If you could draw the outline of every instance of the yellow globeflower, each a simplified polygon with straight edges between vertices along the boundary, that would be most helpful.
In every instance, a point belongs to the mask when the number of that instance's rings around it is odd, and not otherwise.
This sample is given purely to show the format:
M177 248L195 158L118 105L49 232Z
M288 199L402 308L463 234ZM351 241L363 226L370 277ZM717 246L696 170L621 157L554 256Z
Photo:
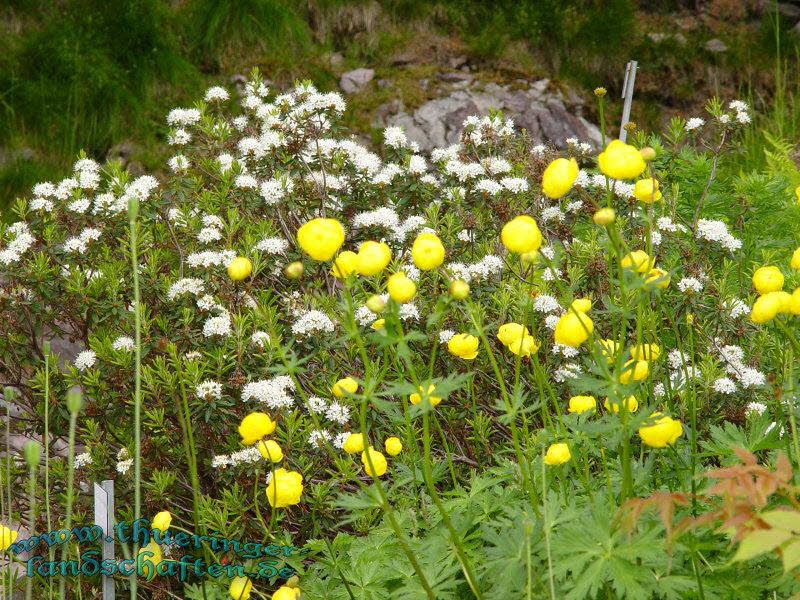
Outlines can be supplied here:
M387 281L387 287L390 297L398 303L403 304L408 302L414 297L417 288L415 282L409 278L401 271L390 276Z
M774 266L761 267L754 272L752 279L753 285L759 294L762 295L767 293L782 290L784 283L784 276L778 267Z
M365 241L359 247L359 251L357 255L356 268L359 274L366 276L374 275L379 273L388 265L391 260L391 251L387 244L383 242Z
M508 348L512 353L524 356L528 356L533 353L537 352L540 346L539 342L529 335L524 335L526 336L517 338L508 344Z
M590 311L592 307L591 299L583 297L585 298L577 298L572 302L571 307L572 308L579 312L586 313Z
M798 185L795 189L795 196L796 194L798 204L800 204L800 185Z
M777 298L780 304L779 313L787 313L791 312L792 295L787 292L783 291L769 292L768 295L774 295L775 298Z
M347 395L351 395L356 393L359 386L355 379L351 377L345 377L335 382L331 388L332 393L337 397L341 398Z
M271 600L297 600L300 596L300 589L294 588L287 586L282 586L272 594Z
M528 328L518 323L510 322L499 327L497 335L498 339L505 345L508 346L513 341L522 337L523 333L530 336Z
M343 226L336 219L320 218L315 218L301 226L297 232L297 240L302 250L315 260L320 261L330 260L336 253L343 243L345 238L345 232Z
M543 172L542 181L542 191L545 196L555 199L560 198L568 193L579 173L579 167L577 161L573 158L568 159L564 158L559 158L552 161Z
M303 263L299 261L294 261L286 266L284 270L284 274L291 279L298 279L303 275L304 269Z
M371 328L377 331L383 328L385 324L385 319L381 318L382 319L377 319L371 323Z
M302 475L294 471L288 471L283 468L277 468L271 475L266 491L267 498L270 504L274 508L279 508L299 503L303 490Z
M386 303L382 297L376 294L371 296L367 299L366 304L367 308L374 314L378 314L384 310Z
M647 204L661 200L662 194L659 190L659 182L652 178L645 178L637 181L634 187L633 194L639 201Z
M510 252L521 254L538 250L541 247L542 239L541 233L536 222L532 217L525 215L521 215L516 217L504 225L501 232L501 240L504 245Z
M346 452L350 454L358 453L363 451L365 446L363 433L350 433L341 448Z
M596 399L592 396L578 395L580 396L574 396L569 399L568 412L580 414L587 411L594 411L596 407Z
M461 300L466 299L469 295L470 291L470 287L468 283L460 279L457 279L452 281L449 287L449 292L452 297L457 300Z
M556 443L549 446L543 460L546 465L560 465L565 463L571 459L571 453L567 444L565 443Z
M758 297L752 307L750 317L753 322L757 324L763 324L773 319L781 310L784 305L782 298L776 292L771 292Z
M281 448L278 443L271 439L269 440L262 440L256 445L262 457L273 463L279 463L283 458L283 453Z
M794 315L800 315L800 288L796 288L792 294L789 308L789 312Z
M336 256L331 272L336 278L344 279L351 274L356 272L357 256L354 252L348 250L340 253Z
M362 452L361 459L363 465L366 473L371 476L383 476L387 470L387 461L384 455L380 452L371 447L366 451Z
M657 448L663 448L670 444L673 444L683 432L682 425L680 421L667 416L662 416L656 420L654 424L641 427L637 430L643 443L649 446ZM652 418L658 417L661 413L653 413Z
M170 512L165 510L158 513L154 516L151 522L151 529L157 530L162 532L166 532L169 528L171 523L172 517Z
M602 173L614 179L632 179L639 176L646 168L645 162L640 152L634 147L625 143L620 140L613 140L607 146L604 152L598 154L598 165Z
M593 321L584 313L577 313L570 311L561 316L555 327L554 338L556 343L567 346L573 347L577 347L584 343L592 332L594 328Z
M428 399L431 405L435 407L441 402L441 397L431 395L435 388L433 384L428 385ZM419 404L422 400L422 389L420 388L418 393L414 393L410 394L409 399L411 404L415 405Z
M617 354L619 350L619 344L615 340L611 339L600 339L599 343L601 347L601 353L605 358L607 363L610 364L614 362L616 358Z
M431 270L436 268L441 265L444 260L445 254L445 249L440 239L434 233L421 233L416 238L412 246L411 255L415 266L422 270Z
M399 455L403 448L402 443L398 437L393 437L386 438L385 443L385 448L387 453L391 456Z
M227 272L230 278L235 281L241 281L248 277L252 272L252 263L247 257L238 256L229 263L227 267Z
M612 224L615 220L616 214L613 208L608 207L604 207L596 211L593 216L593 219L596 224L602 226L607 226Z
M635 396L631 395L625 400L623 405L629 413L635 413L638 409L638 402ZM604 407L609 410L615 413L618 413L620 409L620 403L618 402L611 403L609 398L605 398L604 403Z
M791 259L790 264L791 268L798 270L800 270L800 246L794 252Z
M251 591L253 586L251 581L248 577L238 576L232 579L229 588L229 594L233 600L248 600L251 596Z
M647 272L645 282L659 289L664 289L668 287L671 281L667 272L660 268L654 267Z
M633 359L638 361L651 360L657 360L661 354L661 349L656 343L652 343L650 344L641 344L631 347L630 352Z
M644 380L649 375L649 365L647 361L643 360L630 360L625 363L619 381L623 384L627 384Z
M14 543L18 535L18 531L10 529L10 528L4 525L0 525L0 552L4 552L10 545Z
M155 541L151 541L139 549L136 560L137 568L142 575L149 581L157 574L157 567L162 562L163 558L162 552L160 547Z
M479 343L478 338L472 335L463 333L459 333L451 337L447 344L449 352L454 355L466 360L472 360L477 356Z
M623 268L633 270L639 273L647 273L652 270L655 262L647 253L641 250L636 250L623 257L621 264Z
M276 423L266 413L258 412L254 412L244 417L239 426L238 431L242 439L242 444L247 445L253 444L274 431L276 427Z

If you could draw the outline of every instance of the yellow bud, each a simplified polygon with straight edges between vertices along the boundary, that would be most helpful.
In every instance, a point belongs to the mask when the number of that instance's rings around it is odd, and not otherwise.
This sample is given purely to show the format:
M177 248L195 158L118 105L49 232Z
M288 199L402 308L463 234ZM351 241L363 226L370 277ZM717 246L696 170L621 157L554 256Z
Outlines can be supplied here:
M303 263L299 261L295 261L286 266L284 270L284 274L291 279L298 279L303 275L304 269Z
M385 447L386 451L390 456L394 456L399 455L403 448L401 441L398 437L390 437L385 440Z
M656 152L653 148L648 146L641 149L640 153L645 161L649 161L653 160L656 156Z
M233 259L227 266L227 272L230 278L235 281L241 281L248 277L252 272L252 263L248 258L239 256Z
M378 314L384 310L386 304L382 297L378 295L371 295L366 302L366 305L370 311L374 314Z
M616 214L613 208L608 207L604 207L595 212L593 218L594 222L598 225L605 226L612 224L615 220Z
M458 279L452 281L449 287L449 292L452 297L457 300L462 300L468 297L470 292L470 288L469 284L462 280Z

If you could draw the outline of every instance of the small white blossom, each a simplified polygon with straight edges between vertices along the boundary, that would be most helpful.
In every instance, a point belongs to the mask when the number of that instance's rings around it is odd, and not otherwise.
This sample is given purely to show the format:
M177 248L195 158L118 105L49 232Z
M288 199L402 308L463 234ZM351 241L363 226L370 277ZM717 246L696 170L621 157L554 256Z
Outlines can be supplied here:
M80 371L83 371L94 366L96 362L96 353L91 350L84 350L77 355L73 365Z
M205 400L216 399L220 399L222 395L222 384L211 380L206 380L196 386L195 391L197 397Z
M128 336L119 336L112 344L112 349L119 351L132 351L135 347L135 343L134 339Z

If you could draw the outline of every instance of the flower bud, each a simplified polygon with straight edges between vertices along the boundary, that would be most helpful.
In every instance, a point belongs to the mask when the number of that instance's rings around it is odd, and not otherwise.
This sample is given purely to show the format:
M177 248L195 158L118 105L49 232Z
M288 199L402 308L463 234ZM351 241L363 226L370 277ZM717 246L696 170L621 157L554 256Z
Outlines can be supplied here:
M82 395L82 391L79 387L75 386L69 389L67 393L66 404L68 410L71 414L79 412L82 407L83 403Z
M41 445L37 442L33 440L28 440L23 447L23 455L27 465L31 468L35 467L40 463L41 449Z
M539 261L540 255L538 251L530 251L532 252L527 252L520 255L522 262L526 264L532 264Z
M594 95L598 97L602 97L606 95L607 91L606 88L602 87L598 87L594 89Z
M640 149L640 153L642 157L645 161L649 161L653 160L656 156L656 152L653 148L648 146Z
M366 300L366 305L371 312L375 314L378 314L384 310L386 304L382 297L378 295L372 295Z
M457 300L462 300L468 297L470 291L470 287L467 282L460 279L456 279L450 284L449 288L449 292L452 297Z
M607 226L611 224L615 221L616 215L614 209L609 207L604 207L595 212L593 219L596 224L603 226Z
M303 263L299 261L295 261L286 266L284 270L284 274L291 279L298 279L303 275L304 269Z
M130 222L135 222L138 216L139 206L139 199L134 195L130 195L128 202L128 216Z

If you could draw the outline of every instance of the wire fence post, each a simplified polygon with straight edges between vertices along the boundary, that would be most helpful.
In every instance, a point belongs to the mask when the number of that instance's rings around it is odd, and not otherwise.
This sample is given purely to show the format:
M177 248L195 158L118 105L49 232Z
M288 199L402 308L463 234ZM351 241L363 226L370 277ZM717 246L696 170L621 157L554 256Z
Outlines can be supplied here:
M114 480L105 480L100 484L94 483L94 524L100 527L103 533L102 542L102 560L115 560L114 525ZM115 600L115 583L113 577L106 575L102 575L102 600Z
M629 122L636 74L638 62L632 60L627 63L626 67L622 92L622 99L624 100L622 118L619 139L624 142L627 140L627 131L624 126Z

